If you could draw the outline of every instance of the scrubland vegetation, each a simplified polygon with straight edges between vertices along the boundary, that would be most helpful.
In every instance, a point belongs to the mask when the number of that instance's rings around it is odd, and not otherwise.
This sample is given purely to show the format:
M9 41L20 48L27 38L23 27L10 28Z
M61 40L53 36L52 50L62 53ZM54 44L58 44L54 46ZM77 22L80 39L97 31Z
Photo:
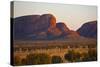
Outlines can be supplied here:
M96 42L92 43L93 42L89 43L85 44L87 43L71 43L73 44L66 42L60 42L62 43L57 42L55 43L48 43L48 45L43 45L43 43L37 43L37 45L33 43L29 44L31 43L27 43L25 44L24 42L24 46L22 45L19 46L17 42L17 44L18 45L14 46L14 59L13 57L14 63L12 64L17 65L29 65L44 64L49 64L62 63L77 62L93 61L96 61L97 59L97 49ZM22 44L22 43L18 43L20 44ZM47 44L46 42L45 44ZM27 44L29 45L26 45Z

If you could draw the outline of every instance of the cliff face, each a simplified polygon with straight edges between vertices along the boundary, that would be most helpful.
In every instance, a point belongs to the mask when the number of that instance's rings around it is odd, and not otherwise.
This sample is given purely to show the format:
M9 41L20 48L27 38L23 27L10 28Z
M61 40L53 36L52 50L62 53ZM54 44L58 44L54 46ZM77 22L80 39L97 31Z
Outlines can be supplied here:
M92 22L88 22L82 25L77 31L81 36L92 38L97 38L97 21L90 21Z
M52 28L56 26L56 20L54 16L50 14L45 14L41 15L34 15L24 16L13 19L14 20L13 25L14 37L19 39L20 38L27 38L29 36L36 36L37 34L38 33L43 32L47 32L49 28Z
M61 23L57 23L57 28L58 28L62 31L62 35L67 35L70 30L69 29L63 22L59 22Z
M82 27L81 27L76 31L71 30L63 23L65 22L62 22L56 23L56 19L55 16L54 16L51 14L45 14L41 15L33 15L23 16L11 19L13 23L13 35L14 39L29 39L27 40L32 39L36 40L39 39L58 39L62 38L63 39L70 38L74 39L75 38L79 38L80 36L80 35L84 37L87 37L96 38L97 34L97 21L89 22L82 25Z

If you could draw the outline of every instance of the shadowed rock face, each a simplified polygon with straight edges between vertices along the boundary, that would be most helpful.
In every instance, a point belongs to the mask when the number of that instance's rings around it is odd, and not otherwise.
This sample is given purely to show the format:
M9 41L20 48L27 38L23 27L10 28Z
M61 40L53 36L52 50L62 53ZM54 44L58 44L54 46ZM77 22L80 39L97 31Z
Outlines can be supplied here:
M12 20L14 20L13 25L13 27L14 37L19 39L22 38L27 38L29 35L30 37L33 36L35 37L37 33L42 32L47 32L48 30L48 28L52 28L56 26L56 20L54 16L50 14L45 14L41 15L30 15L26 16L18 17L14 19Z
M79 38L80 36L78 33L78 32L71 30L68 32L68 34L67 38L71 38L76 39L74 38Z
M68 27L62 22L59 23L58 22L56 27L60 30L61 30L63 36L64 35L68 35L69 30L70 31Z
M62 22L58 23L57 24L57 28L61 30L62 34L62 37L67 38L75 38L79 37L79 34L75 31L71 30Z
M51 14L44 14L42 15L31 15L18 17L13 19L11 18L12 23L13 21L13 35L14 39L24 39L28 40L31 39L35 40L42 39L58 39L56 38L61 39L59 38L63 39L70 38L74 39L75 38L79 38L80 36L80 35L85 37L89 37L96 38L97 34L97 21L90 22L86 23L80 28L76 31L71 30L62 22L56 23L56 18Z
M53 28L49 28L47 33L49 37L50 36L54 38L57 37L59 37L62 33L62 31L55 27Z
M92 22L88 22L82 25L77 31L81 36L92 38L97 38L97 21L90 21Z

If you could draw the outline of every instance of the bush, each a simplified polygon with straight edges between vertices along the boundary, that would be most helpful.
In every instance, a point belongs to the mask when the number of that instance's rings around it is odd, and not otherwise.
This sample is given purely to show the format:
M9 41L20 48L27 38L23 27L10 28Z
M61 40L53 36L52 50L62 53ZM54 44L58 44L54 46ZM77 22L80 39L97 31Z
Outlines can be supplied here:
M46 54L40 53L42 54L31 54L27 55L26 60L26 64L32 65L33 64L49 64L50 62L50 56Z
M89 49L87 54L84 54L84 58L81 60L86 61L96 61L97 59L97 51L93 49L89 48L91 49Z
M54 63L62 63L63 61L60 56L53 56L51 60L53 64Z
M69 61L71 61L69 62L73 61L73 52L72 51L68 51L67 55L66 53L64 57L64 58Z
M20 56L14 56L14 65L21 65Z
M93 49L89 49L88 52L90 59L90 61L96 61L97 59L97 51Z
M77 62L81 61L80 58L80 53L76 52L73 51L75 50L69 50L68 53L66 53L64 57L67 61L71 62L75 62L73 61Z
M22 65L26 65L26 59L22 59L21 62Z
M76 52L75 54L74 52L74 57L73 58L75 62L81 62L80 56L81 57L80 53Z

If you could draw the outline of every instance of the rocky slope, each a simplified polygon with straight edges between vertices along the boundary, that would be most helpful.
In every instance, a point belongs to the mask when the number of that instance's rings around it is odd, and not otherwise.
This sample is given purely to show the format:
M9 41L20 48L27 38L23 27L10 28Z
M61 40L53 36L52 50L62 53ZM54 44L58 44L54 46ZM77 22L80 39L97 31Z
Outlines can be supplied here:
M92 38L97 38L97 21L91 21L89 22L88 22L82 25L77 31L80 35L85 37Z
M17 39L20 40L18 39L31 40L29 39L36 40L42 40L46 39L44 40L53 39L66 39L71 38L73 39L80 38L80 35L84 37L89 37L96 38L97 34L97 24L96 22L98 21L89 22L82 25L82 27L81 27L76 31L71 30L63 23L65 22L58 22L57 24L56 19L56 17L51 14L45 14L41 15L31 15L23 16L11 19L13 23L13 37L16 41Z

